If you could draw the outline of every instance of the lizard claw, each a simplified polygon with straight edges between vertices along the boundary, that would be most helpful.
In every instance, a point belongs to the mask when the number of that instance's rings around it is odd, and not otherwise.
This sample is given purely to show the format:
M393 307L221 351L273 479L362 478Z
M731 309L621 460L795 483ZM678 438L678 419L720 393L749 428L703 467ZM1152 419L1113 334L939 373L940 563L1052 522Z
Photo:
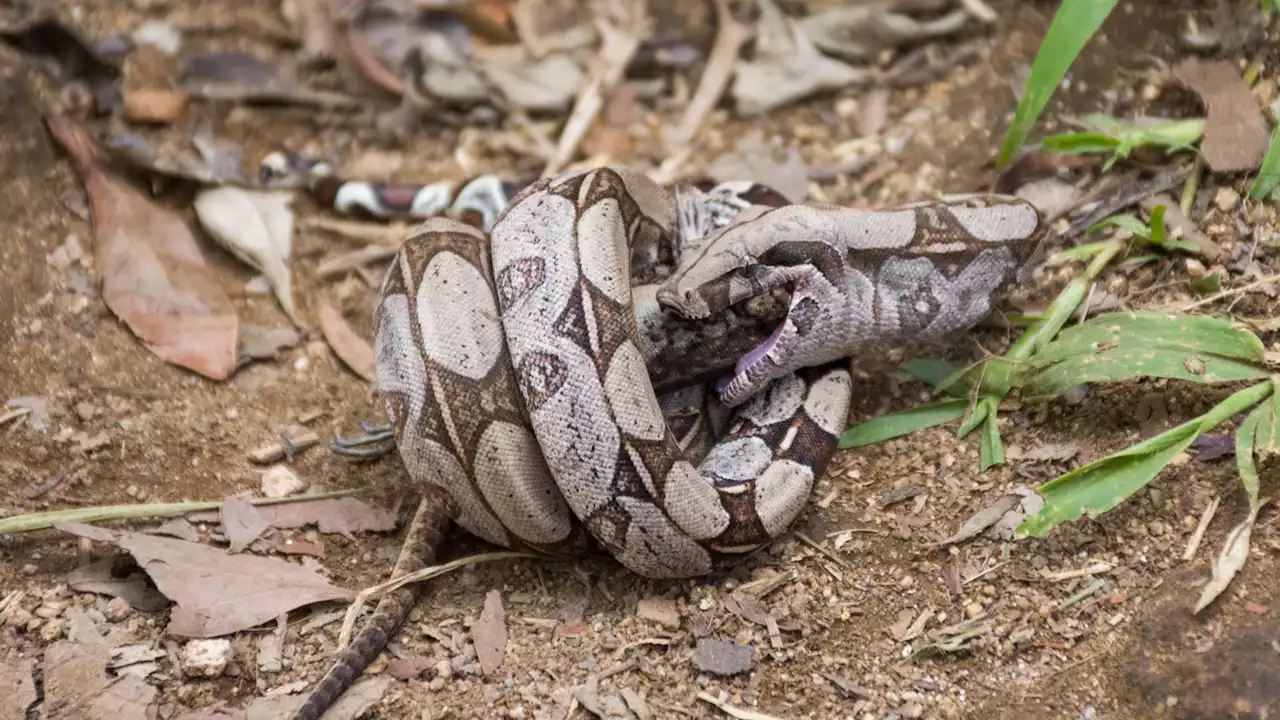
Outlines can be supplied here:
M345 438L335 432L335 440L328 445L333 452L353 457L378 457L388 454L394 450L395 446L391 425L378 425L362 422L361 427L367 435L356 438ZM382 443L389 440L385 445L370 447L364 447L378 443Z

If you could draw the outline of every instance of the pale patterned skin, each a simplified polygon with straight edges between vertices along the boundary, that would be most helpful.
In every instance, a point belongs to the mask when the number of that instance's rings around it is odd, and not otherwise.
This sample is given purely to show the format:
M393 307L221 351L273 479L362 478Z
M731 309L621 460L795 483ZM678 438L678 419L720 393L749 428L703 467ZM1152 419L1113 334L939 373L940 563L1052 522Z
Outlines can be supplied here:
M658 303L692 319L708 318L734 304L781 286L792 291L788 316L768 341L744 356L720 396L727 405L737 405L798 367L813 366L899 343L936 339L950 332L971 327L991 312L993 296L1033 268L1046 233L1036 207L1018 198L984 194L948 202L916 203L889 210L867 211L828 206L796 205L777 208L754 208L739 215L731 225L710 234L697 251L686 256L672 276L658 289Z

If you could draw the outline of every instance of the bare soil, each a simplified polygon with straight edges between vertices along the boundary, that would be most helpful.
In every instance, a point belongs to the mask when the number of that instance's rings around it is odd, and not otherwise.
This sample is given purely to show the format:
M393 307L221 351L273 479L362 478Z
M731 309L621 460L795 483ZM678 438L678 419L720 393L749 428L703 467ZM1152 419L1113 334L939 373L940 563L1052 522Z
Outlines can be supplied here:
M1152 381L1091 387L1079 403L1016 408L1000 419L1010 464L979 473L977 433L960 441L951 426L839 454L797 529L834 555L833 559L791 535L727 574L683 583L637 578L605 556L572 564L520 561L478 565L433 582L387 655L449 661L452 672L397 682L369 718L568 718L569 690L597 676L601 698L628 688L645 697L653 718L725 717L695 695L727 691L732 702L783 718L1261 718L1280 714L1279 534L1272 509L1264 510L1248 564L1222 599L1197 617L1189 613L1212 557L1247 507L1232 460L1185 457L1111 514L1062 527L1046 538L1007 542L981 537L946 550L931 545L1010 488L1028 488L1149 434L1134 410L1154 398L1168 410L1162 430L1203 411L1232 390ZM39 121L59 91L20 55L0 47L0 268L0 399L37 395L48 402L53 421L43 431L24 421L0 427L0 513L11 514L81 506L220 498L257 491L261 471L245 455L303 416L324 439L384 417L375 393L336 359L318 334L275 361L250 364L225 383L209 382L157 359L109 312L96 292L91 260L60 268L46 260L73 234L87 253L91 237L80 182ZM892 90L887 134L905 138L905 147L875 179L847 178L820 188L832 202L880 205L977 187L986 182L1021 83L1055 3L993 2L1002 20L988 36L971 41L978 54L925 84ZM1124 3L1089 47L1047 115L1174 113L1196 108L1190 93L1171 87L1146 95L1143 72L1182 55L1174 39L1193 3ZM242 144L250 161L277 147L319 146L351 159L380 145L405 161L396 178L417 181L460 175L453 158L457 129L436 128L400 143L371 136L337 113L245 107L229 110L219 133ZM302 638L305 609L292 618L281 672L262 673L255 660L255 632L237 635L231 672L217 680L187 680L168 662L148 680L160 689L160 717L174 717L219 701L234 705L297 679L316 681L330 661L337 623ZM695 167L730 149L735 137L755 128L797 143L811 167L854 132L825 96L753 121L719 118L700 140ZM51 530L0 539L0 595L25 589L27 610L66 596L65 574L80 563L75 540ZM366 500L385 507L414 500L397 458L355 463L321 446L299 453L290 466L315 488L366 488ZM369 336L375 289L354 277L320 282L313 271L334 241L301 231L295 238L294 275L303 316L314 318L317 297L337 303L356 330ZM399 535L326 535L324 565L335 583L358 589L386 579ZM881 365L860 375L852 423L928 399L925 387ZM493 588L503 594L509 634L506 658L496 677L480 677L467 633ZM244 323L286 325L271 296L245 292L252 273L210 241L204 247ZM103 36L163 15L148 3L54 2L91 34ZM988 628L961 651L904 658L903 630L927 613L927 632L977 618ZM1186 287L1135 293L1182 277L1173 260L1111 273L1108 288L1138 307L1174 297ZM754 644L755 668L731 678L699 672L690 661L701 636ZM735 586L785 571L795 575L760 602L780 626L780 637L725 606ZM127 82L156 87L173 78L178 59L141 46L127 63ZM1008 346L1009 333L986 327L945 350L952 359L975 359ZM1239 246L1245 209L1238 205L1201 223L1224 248ZM48 643L35 626L0 628L0 646L32 658ZM1073 270L1056 267L1014 295L1027 304L1047 301ZM676 630L636 615L640 599L674 598L682 621ZM184 50L270 46L241 32L190 37ZM164 646L165 614L135 614L124 623L139 641ZM1199 515L1216 495L1222 505L1194 559L1181 559ZM509 176L538 169L527 160L485 155L479 169ZM1020 460L1028 449L1070 443L1080 450L1070 461ZM1276 316L1276 303L1263 295L1247 295L1232 310L1254 318ZM444 556L460 557L488 547L458 533ZM1208 178L1207 199L1223 184L1243 193L1245 178ZM1061 580L1051 575L1103 562L1110 570ZM1277 271L1275 250L1260 244L1256 258L1267 274ZM1270 208L1253 208L1246 224L1275 228ZM906 484L921 491L887 507L880 500ZM943 575L973 579L953 596ZM36 498L28 495L61 472L67 478ZM1060 605L1097 581L1106 583L1067 608ZM1275 468L1264 468L1263 493L1275 492ZM108 442L87 453L82 447L102 433ZM107 598L87 597L85 606L102 608ZM300 199L302 214L321 212Z

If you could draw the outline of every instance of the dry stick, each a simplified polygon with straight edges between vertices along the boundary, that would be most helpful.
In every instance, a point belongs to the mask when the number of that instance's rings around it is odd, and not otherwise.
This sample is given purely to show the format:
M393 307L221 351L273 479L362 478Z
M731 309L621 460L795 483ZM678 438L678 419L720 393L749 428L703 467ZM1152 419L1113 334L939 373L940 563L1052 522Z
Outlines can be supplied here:
M555 151L542 172L542 178L552 176L565 167L576 152L583 139L603 108L605 94L620 80L639 47L643 33L648 21L644 3L632 3L632 25L624 31L618 30L601 18L597 23L602 40L600 50L594 62L587 80L583 85L576 98L574 107L564 126Z
M337 219L325 215L303 219L300 224L303 229L325 231L345 239L368 244L385 243L400 243L412 227L406 223L396 223L388 224Z
M714 0L719 28L706 65L694 94L687 106L678 126L666 139L667 154L674 154L684 149L692 139L702 124L707 114L715 107L728 84L742 47L754 35L754 27L739 21L733 14L728 0Z
M1237 295L1280 280L1280 272L1239 287L1223 291L1197 301L1183 305L1165 306L1162 310L1171 312L1184 313L1207 304L1232 296Z
M697 695L697 699L707 702L728 715L739 720L782 720L774 716L738 708L704 691L700 691Z
M195 512L220 509L224 500L190 502L139 504L104 506L18 515L0 520L0 535L22 533L51 528L57 523L68 522L88 523L112 520L170 517ZM358 490L340 490L335 491L279 498L250 498L249 502L256 506L271 505L341 497L357 494Z
M399 245L387 245L379 244L368 246L359 250L333 257L322 262L316 269L317 276L321 278L327 278L353 270L368 263L388 259L395 256L400 249Z
M401 575L381 584L369 587L359 592L348 608L337 644L338 651L347 645L356 619L363 606L370 598L394 591L411 583L419 582L443 575L468 565L501 560L526 558L542 560L542 556L520 551L500 551L469 556Z
M1202 514L1198 524L1193 534L1189 540L1187 547L1182 557L1183 561L1189 561L1193 559L1203 538L1208 526L1212 520L1219 506L1219 497L1215 496Z

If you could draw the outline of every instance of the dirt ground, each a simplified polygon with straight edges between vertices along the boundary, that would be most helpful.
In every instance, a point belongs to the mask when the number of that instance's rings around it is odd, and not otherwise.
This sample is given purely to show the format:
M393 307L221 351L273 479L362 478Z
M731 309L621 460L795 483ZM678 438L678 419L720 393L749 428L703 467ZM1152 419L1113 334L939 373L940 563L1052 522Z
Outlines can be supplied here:
M425 658L429 669L419 680L397 680L367 718L566 718L573 688L595 681L600 699L634 690L655 718L727 718L696 695L726 693L735 705L782 718L1261 718L1280 714L1280 537L1273 509L1263 509L1247 565L1219 602L1196 617L1190 611L1212 556L1247 507L1232 461L1188 455L1113 513L1061 527L1046 538L1006 542L982 536L945 550L932 547L976 511L1011 489L1027 488L1136 441L1146 431L1134 409L1158 397L1171 428L1232 392L1152 381L1090 387L1078 403L1016 408L1000 418L1010 463L979 473L977 433L959 442L950 426L839 454L796 529L823 546L821 553L792 534L727 574L684 582L646 581L599 555L572 564L520 560L476 565L433 582L385 656ZM97 505L223 498L258 491L262 469L245 455L302 419L325 439L384 417L376 394L337 359L317 334L275 360L249 364L224 383L208 381L158 359L108 310L95 290L83 186L39 119L59 90L19 54L0 46L0 268L0 399L36 396L47 400L51 421L41 429L28 419L0 427L0 515ZM992 2L1002 19L990 33L964 41L976 54L927 83L891 90L886 132L904 145L876 178L853 175L819 187L831 202L880 205L977 188L993 176L990 165L1055 2ZM1084 55L1045 118L1100 111L1126 116L1186 111L1193 96L1175 88L1144 94L1148 69L1182 57L1175 39L1187 12L1154 3L1123 3ZM399 144L353 129L358 120L296 108L242 107L229 110L219 133L242 144L249 162L278 147L318 146L350 159L375 151L400 155L399 180L457 177L455 128L433 128ZM214 680L186 680L168 658L147 681L159 689L159 717L170 718L221 701L233 706L295 680L315 681L328 666L339 625L299 634L310 615L343 607L331 604L293 613L279 671L266 673L255 661L260 632L239 633L229 674ZM852 132L836 97L826 95L751 121L721 118L705 134L691 165L704 166L753 128L798 144L809 166L821 165ZM57 531L0 537L0 597L21 588L29 612L81 595L67 590L64 577L82 561L76 540ZM315 489L367 488L365 499L384 508L413 501L398 458L358 463L333 454L321 444L299 453L290 466ZM367 338L376 290L358 279L318 280L314 270L335 242L316 233L297 233L292 267L303 317L314 318L317 298L327 297ZM384 580L398 547L398 533L325 534L323 566L335 584L358 589ZM852 423L928 399L924 385L879 367L860 373ZM244 324L288 324L270 296L245 291L253 273L209 241L204 248ZM103 37L165 15L164 3L53 2L89 34ZM495 588L505 603L509 636L500 672L481 678L467 632ZM1150 290L1178 272L1168 259L1154 266L1110 272L1107 287L1136 306L1176 297L1178 287ZM754 667L730 678L698 671L692 660L699 637L754 644ZM960 651L904 657L916 621L931 633L969 620L986 629ZM735 587L782 573L794 573L759 602L777 623L778 637L731 601ZM141 46L127 62L128 83L166 85L178 59ZM173 651L164 613L134 613L119 622L139 641ZM35 659L51 639L35 623L0 628L0 647ZM1004 350L1009 334L985 327L945 350L958 361ZM190 37L186 49L263 48L262 39L242 30ZM1015 293L1015 302L1049 299L1074 269L1056 267ZM1194 559L1182 557L1197 520L1215 496L1222 505ZM479 169L509 175L538 170L528 159L490 155L478 158ZM670 628L636 611L649 598L674 600L680 624ZM1210 207L1219 244L1239 243L1242 221ZM1277 316L1276 302L1250 294L1234 310L1250 317ZM1024 461L1026 451L1052 445L1079 448L1068 460ZM458 534L443 554L450 559L490 548ZM87 253L83 262L50 261L71 235ZM1243 193L1245 177L1206 180L1207 199L1225 185ZM1256 255L1266 274L1279 269L1270 245ZM108 598L87 595L72 601L103 611ZM968 581L955 596L944 578L955 571ZM1275 468L1263 468L1263 495L1275 490ZM294 204L303 215L321 212L304 200ZM45 493L33 492L61 474L64 478ZM1274 77L1274 51L1261 74ZM1062 604L1102 580L1077 603Z

